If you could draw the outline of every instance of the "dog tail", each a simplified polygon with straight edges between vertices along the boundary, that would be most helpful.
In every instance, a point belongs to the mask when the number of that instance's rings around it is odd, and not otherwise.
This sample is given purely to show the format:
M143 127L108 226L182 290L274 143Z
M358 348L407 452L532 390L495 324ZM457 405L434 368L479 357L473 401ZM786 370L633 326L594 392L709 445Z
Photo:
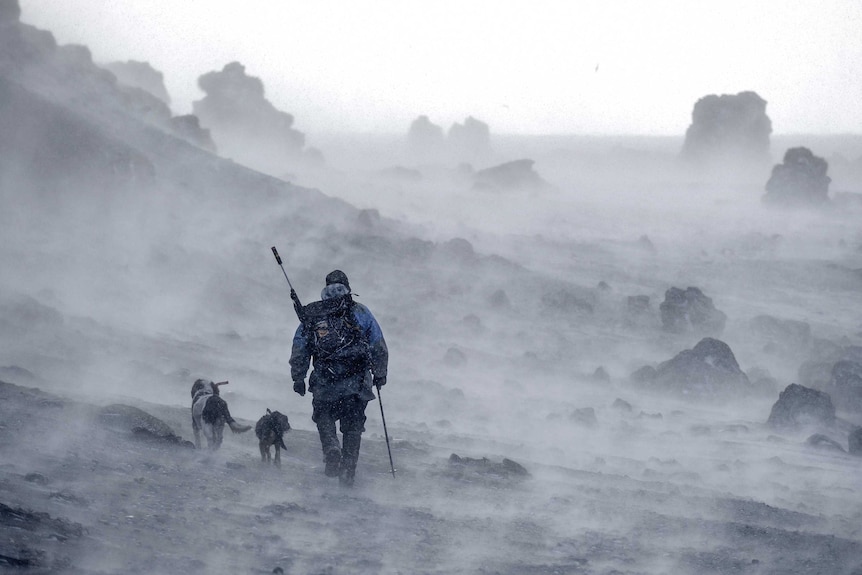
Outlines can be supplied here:
M251 430L251 425L239 425L236 421L232 421L228 423L230 428L233 433L243 433Z

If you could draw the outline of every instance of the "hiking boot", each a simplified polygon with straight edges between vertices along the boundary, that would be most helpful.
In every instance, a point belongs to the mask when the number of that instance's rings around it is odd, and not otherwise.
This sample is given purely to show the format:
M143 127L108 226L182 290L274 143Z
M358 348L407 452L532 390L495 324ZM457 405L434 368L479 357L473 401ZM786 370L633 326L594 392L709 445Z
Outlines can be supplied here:
M342 456L340 465L341 471L339 478L340 485L348 487L353 487L355 472L358 459L361 442L361 436L359 433L351 432L344 434Z
M339 484L344 487L353 487L354 483L355 469L343 469L339 476Z
M326 453L325 460L325 468L324 472L327 477L336 477L340 475L341 467L341 452L338 448L333 448Z

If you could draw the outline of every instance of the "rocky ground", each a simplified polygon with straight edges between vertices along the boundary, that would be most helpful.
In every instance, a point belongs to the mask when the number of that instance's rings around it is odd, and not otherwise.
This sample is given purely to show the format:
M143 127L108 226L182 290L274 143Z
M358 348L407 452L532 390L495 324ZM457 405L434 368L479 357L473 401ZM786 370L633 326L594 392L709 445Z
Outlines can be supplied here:
M523 453L523 446L396 428L392 451L398 470L392 478L384 442L372 429L366 435L355 489L345 489L323 476L317 439L307 422L294 421L282 469L261 465L253 432L227 436L221 452L197 451L170 434L171 429L187 440L191 436L186 409L137 402L136 406L99 405L3 382L0 397L0 566L26 573L269 573L280 567L286 573L500 573L634 574L639 573L862 573L862 497L858 481L862 461L842 453L821 452L770 434L753 423L732 428L703 422L704 450L697 458L667 450L666 457L592 457L598 437L622 433L623 423L646 434L679 439L678 432L693 421L683 413L665 414L668 421L634 416L580 436L594 444L570 447L582 456L584 465L557 465L524 459L504 461L506 452ZM488 458L449 457L456 452L487 452Z

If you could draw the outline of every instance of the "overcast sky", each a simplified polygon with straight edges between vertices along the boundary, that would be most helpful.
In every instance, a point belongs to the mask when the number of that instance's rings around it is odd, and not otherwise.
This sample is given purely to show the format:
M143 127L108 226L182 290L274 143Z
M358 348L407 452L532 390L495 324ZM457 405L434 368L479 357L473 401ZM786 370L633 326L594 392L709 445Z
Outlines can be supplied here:
M133 59L147 61L164 73L175 113L189 113L191 102L204 96L196 86L198 76L235 60L264 82L268 98L279 108L296 116L295 128L306 133L346 130L404 133L415 116L424 114L445 129L469 115L489 123L493 133L657 134L682 135L689 123L693 103L704 95L754 90L768 101L767 111L775 132L862 133L862 3L858 0L747 0L699 1L685 0L473 1L423 0L357 1L231 0L21 0L22 21L53 32L59 42L88 44L97 62Z

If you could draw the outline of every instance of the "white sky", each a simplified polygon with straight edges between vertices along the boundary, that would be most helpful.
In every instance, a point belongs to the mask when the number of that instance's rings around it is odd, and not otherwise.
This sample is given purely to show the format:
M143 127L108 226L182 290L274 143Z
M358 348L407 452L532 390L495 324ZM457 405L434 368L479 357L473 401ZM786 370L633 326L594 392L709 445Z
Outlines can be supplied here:
M612 0L544 1L390 0L382 1L263 0L20 0L23 21L53 32L59 42L88 44L97 62L133 59L147 61L163 73L175 113L189 113L192 101L202 98L196 77L236 60L245 65L247 73L261 78L272 103L296 117L295 127L306 133L347 130L405 133L414 118L422 113L445 129L471 115L489 124L493 133L658 134L682 135L689 123L693 103L704 95L754 90L765 99L775 133L862 133L862 3L858 0Z

